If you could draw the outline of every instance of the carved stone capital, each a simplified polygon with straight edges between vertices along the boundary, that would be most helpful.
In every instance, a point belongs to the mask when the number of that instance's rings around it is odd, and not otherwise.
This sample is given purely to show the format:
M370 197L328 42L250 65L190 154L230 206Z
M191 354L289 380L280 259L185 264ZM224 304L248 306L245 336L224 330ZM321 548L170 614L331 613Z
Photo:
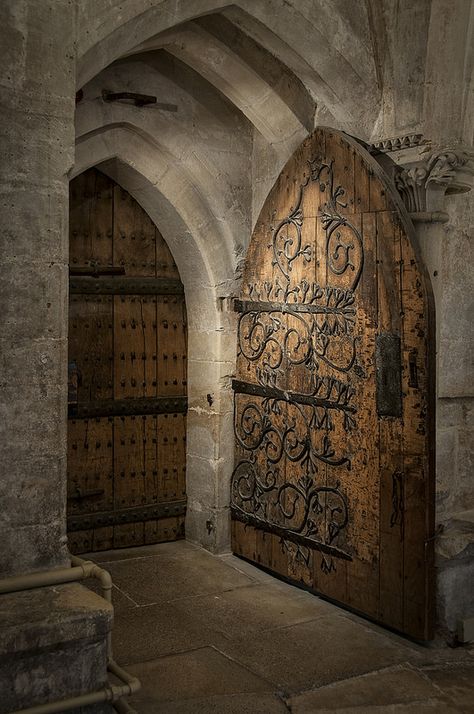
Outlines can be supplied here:
M458 147L454 148L438 149L432 152L427 161L427 175L425 183L426 195L426 210L441 210L436 206L444 204L444 196L448 194L463 193L470 191L474 184L474 151Z
M430 141L423 139L419 133L372 144L369 150L392 178L410 214L416 219L435 215L448 217L444 213L444 195L468 192L474 186L474 149L459 146L451 147L433 147Z

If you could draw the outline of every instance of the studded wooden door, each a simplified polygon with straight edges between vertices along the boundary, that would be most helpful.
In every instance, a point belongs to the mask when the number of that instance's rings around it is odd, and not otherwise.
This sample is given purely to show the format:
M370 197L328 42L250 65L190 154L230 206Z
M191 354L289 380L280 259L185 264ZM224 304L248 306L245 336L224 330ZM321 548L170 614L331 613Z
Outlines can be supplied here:
M185 508L186 322L184 294L178 271L166 243L149 217L129 194L98 170L90 169L71 182L70 199L69 415L68 426L68 525L70 550L75 553L167 541L183 537Z
M432 636L433 436L433 325L430 287L416 252L410 220L376 161L353 139L335 130L320 128L297 150L280 175L263 208L254 231L247 256L241 298L235 305L239 313L237 378L234 382L236 455L231 497L233 550L237 554L406 634L425 640Z

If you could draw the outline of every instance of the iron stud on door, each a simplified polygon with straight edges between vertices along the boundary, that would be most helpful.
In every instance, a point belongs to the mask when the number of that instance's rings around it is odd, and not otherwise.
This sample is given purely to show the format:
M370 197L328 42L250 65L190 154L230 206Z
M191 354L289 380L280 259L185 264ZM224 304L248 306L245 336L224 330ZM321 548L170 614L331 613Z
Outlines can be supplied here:
M161 392L159 387L164 385L158 353L157 326L163 321L177 321L174 312L167 316L168 295L179 295L183 327L185 318L183 288L176 269L161 273L161 263L172 263L167 246L146 214L130 196L97 170L92 169L74 180L76 188L71 197L71 268L70 287L71 305L70 350L83 374L82 384L78 382L76 399L70 399L69 450L68 466L70 489L68 529L74 533L74 547L77 553L85 549L118 547L182 536L185 510L185 493L180 489L181 501L170 495L178 489L164 490L157 476L164 462L175 475L185 464L185 446L171 453L161 454L163 421L161 416L171 411L179 412L184 424L187 402L185 388L178 392ZM173 342L168 348L171 355L176 348ZM175 525L169 528L170 518Z

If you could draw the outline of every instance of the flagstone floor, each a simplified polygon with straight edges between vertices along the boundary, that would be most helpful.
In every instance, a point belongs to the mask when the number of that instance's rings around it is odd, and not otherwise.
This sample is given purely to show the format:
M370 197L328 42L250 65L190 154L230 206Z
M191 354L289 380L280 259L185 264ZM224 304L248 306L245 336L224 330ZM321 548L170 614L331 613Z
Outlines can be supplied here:
M114 581L113 598L115 609L114 658L142 680L142 690L129 702L139 714L275 714L288 711L294 714L388 712L407 714L474 712L474 649L466 647L421 646L392 633L315 596L280 581L233 556L215 556L185 541L103 553L88 556L110 571Z

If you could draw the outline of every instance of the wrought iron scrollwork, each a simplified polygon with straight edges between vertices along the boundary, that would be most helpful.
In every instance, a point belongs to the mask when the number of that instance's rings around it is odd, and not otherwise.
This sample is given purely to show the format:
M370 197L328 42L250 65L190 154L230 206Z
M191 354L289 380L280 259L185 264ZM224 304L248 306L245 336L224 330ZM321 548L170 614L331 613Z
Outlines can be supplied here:
M390 518L390 526L393 527L397 525L403 526L404 518L404 506L403 473L397 470L392 475L392 510Z
M309 406L287 402L283 399L263 398L258 402L257 398L235 411L234 428L237 444L249 452L264 451L268 467L279 462L284 457L292 462L300 462L302 468L308 473L313 474L317 472L319 462L332 466L347 466L350 470L350 460L345 456L337 456L326 430L334 429L329 407L313 405ZM274 417L282 414L284 409L285 413L280 425Z
M256 374L259 383L276 386L278 378L286 368L304 365L314 374L322 362L338 372L348 373L354 365L356 357L356 337L352 335L354 313L352 309L343 309L321 314L310 312L293 312L290 307L280 306L270 311L260 310L245 313L239 317L238 334L238 343L239 353L247 360L249 370L251 363L257 363Z
M234 428L237 445L245 455L237 464L232 477L232 509L235 516L257 527L273 531L283 538L307 547L324 548L326 552L340 554L336 541L348 522L348 506L338 482L331 486L318 482L317 475L322 466L351 468L350 458L336 453L329 434L333 428L331 410L344 412L344 404L335 402L329 406L301 404L271 397L253 397L242 405L236 393ZM288 479L284 467L285 463L294 464L296 477Z
M255 464L249 460L239 462L234 472L232 482L232 510L234 517L259 529L274 533L284 540L302 547L319 550L326 554L350 560L352 555L338 545L338 538L347 526L349 518L347 501L338 483L333 487L317 486L312 479L302 478L296 483L280 483L278 469L270 470L261 478Z
M302 235L301 230L303 223L303 212L301 206L305 189L308 184L308 180L300 186L298 199L296 205L290 212L288 216L280 222L274 230L272 235L273 265L277 266L285 277L289 282L293 262L302 255L304 262L309 263L312 257L312 246L308 244L302 246ZM286 227L286 236L284 231Z
M320 192L327 192L328 199L321 209L321 218L326 234L326 248L327 264L332 273L338 276L342 275L349 270L354 273L350 287L354 291L359 282L363 267L364 256L362 236L359 231L347 217L340 212L340 208L348 207L341 199L346 190L340 185L335 186L333 166L334 161L324 162L317 158L309 161L311 181L319 183Z
M340 210L348 206L342 199L346 190L340 185L335 184L333 167L334 161L324 162L318 157L309 160L309 174L300 186L297 200L295 206L291 208L289 214L272 230L272 237L273 265L278 267L286 281L289 283L294 261L301 257L306 264L312 261L313 251L311 244L303 244L302 233L304 214L302 206L305 191L310 183L318 183L320 192L327 194L327 200L320 209L320 216L326 235L326 255L328 268L336 276L340 276L350 271L354 273L349 289L356 290L363 268L364 256L362 236L354 224Z
M246 301L237 301L236 308L239 312L238 339L241 378L246 365L251 382L234 382L235 396L234 431L239 458L232 477L232 510L234 518L278 536L282 544L295 560L308 567L312 549L321 551L321 571L328 574L336 568L336 558L351 559L347 531L349 512L342 476L351 466L351 456L347 451L347 434L356 428L357 410L353 402L356 392L351 377L365 378L365 373L357 358L356 295L364 263L362 234L345 213L344 188L336 183L333 162L316 157L308 162L309 169L299 187L296 203L272 230L270 245L273 277L245 286ZM310 264L316 261L313 244L304 240L305 191L311 184L322 196L318 217L325 234L322 250L323 266L319 274L327 276L327 286L307 278L318 273ZM297 375L298 389L287 391L293 375Z

